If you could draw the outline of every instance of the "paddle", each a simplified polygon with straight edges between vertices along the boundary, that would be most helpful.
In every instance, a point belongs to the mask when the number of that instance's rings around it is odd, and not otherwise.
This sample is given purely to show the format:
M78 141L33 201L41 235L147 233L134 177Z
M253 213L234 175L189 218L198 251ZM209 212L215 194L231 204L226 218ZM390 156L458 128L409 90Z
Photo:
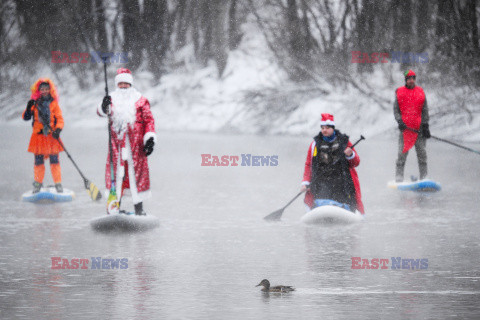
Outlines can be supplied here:
M286 208L303 193L307 190L302 190L291 200L282 208L273 212L268 215L264 217L265 220L272 221L280 220L283 213ZM362 134L360 138L360 139L355 142L350 148L352 148L356 145L363 140L365 140L365 138Z
M360 139L355 142L350 148L352 148L356 146L357 144L363 140L365 140L365 138L362 134L360 138Z
M477 154L480 154L480 151L475 150L458 144L441 138L431 135L430 137L436 140L447 143L452 145L463 149ZM420 131L409 127L405 128L407 129L414 132L419 134L420 132Z
M83 174L80 169L71 156L69 152L68 152L60 138L56 139L60 144L67 155L72 162L84 181L85 188L86 188L88 193L92 200L96 201L101 199L101 193L95 184L94 184L87 179Z
M281 217L285 209L295 200L302 194L307 190L302 190L291 200L282 208L273 212L270 214L264 217L265 220L273 221L280 220Z
M363 140L365 140L365 138L362 134L361 137L349 148L353 149L357 144ZM341 160L339 159L338 159L332 163L335 164L339 161Z
M111 127L112 121L111 116L109 111L108 114L108 122L109 144L109 158L111 181L111 186L108 197L107 202L107 214L119 212L120 207L116 192L115 181L114 169L113 160L113 152L111 132ZM105 89L105 93L108 97L108 90L107 73L106 62L107 56L102 56L104 67Z
M96 201L101 199L101 194L97 186L88 180L83 174L80 169L71 156L69 152L68 152L60 138L55 139L57 140L69 158L72 162L84 181L85 188L86 188L88 193L92 200ZM48 129L53 132L52 128L48 123L47 125ZM39 108L38 111L41 115L41 112Z

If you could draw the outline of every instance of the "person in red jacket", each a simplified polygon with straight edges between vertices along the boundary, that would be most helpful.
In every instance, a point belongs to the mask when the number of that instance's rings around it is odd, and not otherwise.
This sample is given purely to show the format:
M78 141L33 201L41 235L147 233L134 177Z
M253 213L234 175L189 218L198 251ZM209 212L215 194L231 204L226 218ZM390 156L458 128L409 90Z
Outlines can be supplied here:
M398 157L396 163L396 182L402 182L404 178L404 170L408 152L415 145L419 167L420 180L425 179L427 175L427 162L426 139L430 138L428 105L424 91L420 86L416 86L416 75L414 71L409 70L404 73L406 85L396 89L396 96L394 106L394 116L400 131L399 138Z
M136 215L147 215L143 209L143 201L151 197L149 169L147 157L152 154L157 137L155 131L155 123L149 102L133 85L133 77L130 70L125 68L119 68L115 77L116 90L109 96L105 96L102 103L97 110L98 115L103 117L110 116L112 120L109 128L111 135L112 147L107 156L105 176L107 190L111 188L112 184L110 165L110 154L113 161L114 182L120 187L121 195L125 189L130 189Z
M355 169L360 163L360 158L352 146L348 136L335 129L335 124L333 115L324 113L320 122L321 130L309 147L305 164L304 174L302 184L302 191L306 191L305 199L304 201L309 208L313 208L323 200L332 200L344 205L354 213L356 209L364 215L364 207L361 198L361 194L360 185L357 173Z

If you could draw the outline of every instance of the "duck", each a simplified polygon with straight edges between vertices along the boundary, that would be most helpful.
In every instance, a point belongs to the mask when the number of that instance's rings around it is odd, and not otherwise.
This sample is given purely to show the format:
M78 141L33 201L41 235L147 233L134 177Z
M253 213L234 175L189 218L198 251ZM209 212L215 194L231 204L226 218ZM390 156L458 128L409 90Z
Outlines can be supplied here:
M296 289L291 286L287 286L281 285L271 287L270 284L270 282L266 279L264 279L255 287L262 286L264 287L260 290L264 292L278 292L282 293L294 291Z

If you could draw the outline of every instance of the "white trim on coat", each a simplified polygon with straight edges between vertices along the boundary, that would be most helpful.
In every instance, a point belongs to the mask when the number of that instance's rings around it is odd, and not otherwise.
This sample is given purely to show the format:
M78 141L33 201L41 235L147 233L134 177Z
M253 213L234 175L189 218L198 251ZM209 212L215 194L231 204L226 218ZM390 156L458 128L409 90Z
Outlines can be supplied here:
M148 141L148 139L153 137L154 142L156 145L157 141L157 137L155 133L153 132L149 132L145 133L145 134L143 138L143 143L145 146L147 139Z

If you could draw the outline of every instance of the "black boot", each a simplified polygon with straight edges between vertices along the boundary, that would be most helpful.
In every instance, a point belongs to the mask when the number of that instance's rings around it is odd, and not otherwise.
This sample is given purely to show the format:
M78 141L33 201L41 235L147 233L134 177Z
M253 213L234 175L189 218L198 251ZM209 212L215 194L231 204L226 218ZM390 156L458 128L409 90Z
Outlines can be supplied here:
M57 193L63 193L63 188L61 183L56 183L55 186Z
M145 211L143 209L143 203L141 202L134 205L135 212L135 215L146 215Z
M42 187L42 183L40 183L36 181L34 181L33 186L34 187L32 193L34 194L39 192Z

